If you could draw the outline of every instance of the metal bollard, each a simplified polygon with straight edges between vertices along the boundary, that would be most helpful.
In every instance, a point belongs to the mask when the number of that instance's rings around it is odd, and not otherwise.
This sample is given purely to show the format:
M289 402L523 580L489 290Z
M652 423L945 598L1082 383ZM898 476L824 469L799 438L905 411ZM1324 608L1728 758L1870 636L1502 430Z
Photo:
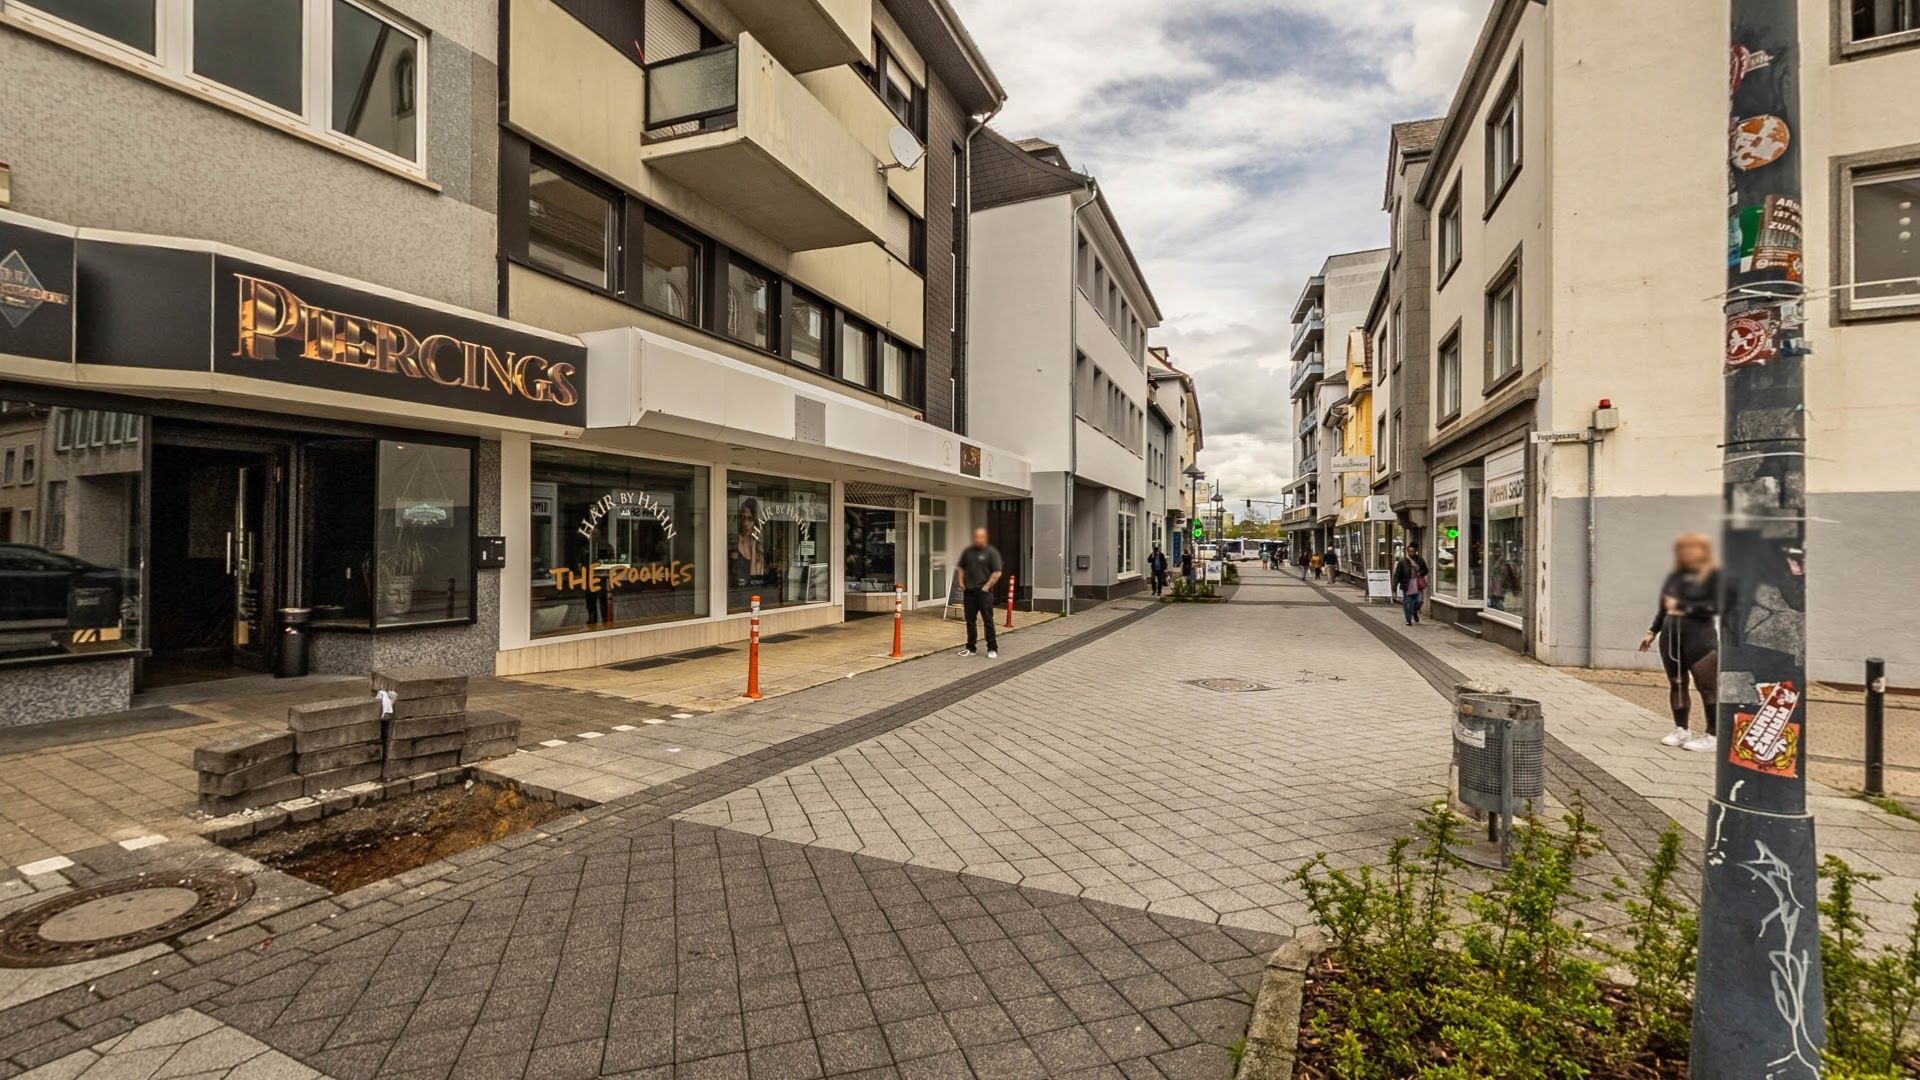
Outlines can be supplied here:
M750 638L748 685L745 696L750 699L758 699L762 697L759 687L760 623L761 599L757 594L751 597Z
M1865 794L1883 797L1885 793L1884 774L1885 751L1884 746L1884 701L1886 689L1885 660L1880 658L1870 658L1865 661L1866 678L1865 715Z
M1014 625L1014 618L1015 596L1017 585L1017 575L1010 575L1008 577L1008 595L1005 628L1011 629Z
M896 583L894 631L893 641L892 658L903 658L902 639L902 629L904 594L904 588L902 584Z

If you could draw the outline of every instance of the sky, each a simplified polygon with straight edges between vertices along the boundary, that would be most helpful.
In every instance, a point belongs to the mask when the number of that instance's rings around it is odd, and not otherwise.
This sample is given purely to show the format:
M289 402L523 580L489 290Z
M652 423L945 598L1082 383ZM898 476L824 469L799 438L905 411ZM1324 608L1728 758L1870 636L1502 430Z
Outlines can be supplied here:
M994 127L1011 138L1040 137L1059 143L1073 166L1097 177L1162 309L1163 323L1151 338L1197 379L1207 442L1199 463L1237 512L1247 499L1278 499L1292 470L1286 383L1291 309L1306 279L1328 254L1385 246L1388 220L1382 209L1390 124L1443 114L1480 30L1490 0L952 0L1010 96Z

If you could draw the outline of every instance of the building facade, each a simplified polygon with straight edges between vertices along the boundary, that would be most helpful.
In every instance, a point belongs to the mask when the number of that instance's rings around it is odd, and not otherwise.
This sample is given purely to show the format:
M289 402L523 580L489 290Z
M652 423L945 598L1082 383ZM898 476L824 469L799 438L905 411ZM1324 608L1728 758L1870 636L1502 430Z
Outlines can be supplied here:
M196 21L196 0L106 6L48 0L0 7L0 59L13 101L34 103L0 113L0 155L9 162L0 219L0 439L15 464L0 498L7 591L0 609L0 725L127 709L136 691L265 671L275 665L282 607L310 612L313 670L356 671L394 660L493 671L502 578L483 539L502 532L501 442L510 438L568 438L585 426L587 351L578 339L498 318L494 265L499 201L490 130L498 109L495 5L297 0Z
M1142 590L1148 545L1147 490L1148 332L1160 323L1159 310L1108 204L1091 178L1072 169L1057 146L1033 140L1018 144L986 128L975 141L969 339L972 345L968 414L971 433L1029 458L1032 469L1033 522L1028 562L1033 602L1044 610L1070 610L1073 596L1101 599Z
M1425 546L1430 497L1425 457L1428 426L1431 349L1430 316L1432 249L1429 236L1430 215L1414 196L1423 180L1443 118L1395 124L1392 129L1383 210L1389 218L1389 257L1381 296L1370 311L1368 329L1375 344L1375 391L1373 491L1376 499L1385 498L1387 514L1377 504L1371 509L1374 560L1386 555L1388 570L1406 545Z
M1154 418L1149 435L1151 444L1157 431L1160 441L1157 453L1150 453L1148 465L1150 486L1158 475L1160 488L1159 527L1149 530L1149 543L1159 543L1172 561L1182 558L1191 537L1191 519L1196 516L1194 481L1186 472L1196 466L1199 451L1204 445L1199 402L1194 378L1174 365L1167 348L1152 346L1148 351L1149 409Z
M1329 256L1318 273L1309 278L1294 306L1289 393L1293 405L1294 477L1286 492L1293 505L1282 518L1292 555L1327 552L1336 538L1341 502L1341 482L1335 459L1343 457L1339 409L1348 394L1345 350L1350 333L1363 325L1388 257L1386 248Z
M1728 262L1751 257L1767 208L1726 208L1727 169L1755 167L1767 149L1727 135L1725 66L1700 62L1728 48L1725 11L1633 1L1600 9L1499 0L1493 7L1416 196L1432 215L1434 373L1428 437L1435 614L1551 662L1631 666L1676 533L1719 530L1723 371L1730 343L1717 303ZM1920 473L1911 467L1920 433L1920 398L1901 374L1920 323L1920 255L1907 220L1920 196L1920 132L1908 110L1887 107L1920 82L1920 25L1904 6L1836 2L1802 4L1802 130L1791 133L1806 163L1804 207L1777 208L1771 243L1801 246L1807 284L1809 464L1808 659L1814 678L1855 679L1865 656L1920 663L1920 633L1895 610L1882 561L1857 556L1920 525ZM1603 400L1617 407L1618 426L1593 445L1536 443L1535 432L1587 433ZM1634 117L1624 154L1619 122Z

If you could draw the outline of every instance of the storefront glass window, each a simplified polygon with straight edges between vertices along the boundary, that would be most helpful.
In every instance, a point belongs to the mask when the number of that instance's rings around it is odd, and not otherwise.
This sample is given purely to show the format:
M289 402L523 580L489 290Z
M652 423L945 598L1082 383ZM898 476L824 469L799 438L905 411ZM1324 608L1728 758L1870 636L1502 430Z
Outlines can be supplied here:
M1519 473L1505 478L1489 481L1488 490L1486 542L1487 574L1487 609L1524 617L1526 611L1525 562L1524 477Z
M0 544L0 659L117 652L142 647L141 569L145 556L141 487L143 461L136 437L100 446L56 446L54 432L86 419L88 412L21 401L0 401L0 439L15 447L33 446L41 464L33 477L0 491L0 519L8 524ZM144 418L112 413L120 432L139 431Z
M306 448L306 455L313 535L327 540L310 546L310 599L315 625L365 629L371 624L373 601L374 488L377 448L373 440L355 439L312 444Z
M1442 492L1436 496L1433 534L1434 538L1433 585L1438 594L1457 599L1459 592L1460 519L1458 491Z
M540 637L682 620L708 615L709 593L704 573L709 536L708 468L539 445L532 448L531 554L531 635Z
M727 481L727 517L728 603L730 613L747 611L752 597L759 595L763 609L831 601L830 487L825 483L731 472Z
M1473 601L1483 601L1486 595L1485 586L1485 540L1483 524L1484 491L1479 487L1472 487L1469 491L1467 519L1467 529L1469 542L1466 566L1468 577L1468 588L1467 599Z
M472 583L472 553L475 531L472 512L473 454L469 448L412 442L382 441L379 445L379 477L375 508L377 532L377 626L393 626L469 618L473 616Z
M906 583L907 562L908 514L903 510L870 508L849 506L845 508L843 519L846 525L845 556L845 585L848 611L852 613L890 611L895 587Z

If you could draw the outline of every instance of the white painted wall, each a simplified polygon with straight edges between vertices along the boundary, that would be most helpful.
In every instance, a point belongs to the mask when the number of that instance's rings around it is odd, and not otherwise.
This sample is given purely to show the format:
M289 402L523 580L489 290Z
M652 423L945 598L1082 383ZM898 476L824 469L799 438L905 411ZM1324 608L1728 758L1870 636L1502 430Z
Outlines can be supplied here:
M970 435L1028 457L1035 472L1059 472L1069 468L1068 426L1071 353L1068 300L1073 260L1069 195L977 211L973 216L969 273L969 376L967 384Z

